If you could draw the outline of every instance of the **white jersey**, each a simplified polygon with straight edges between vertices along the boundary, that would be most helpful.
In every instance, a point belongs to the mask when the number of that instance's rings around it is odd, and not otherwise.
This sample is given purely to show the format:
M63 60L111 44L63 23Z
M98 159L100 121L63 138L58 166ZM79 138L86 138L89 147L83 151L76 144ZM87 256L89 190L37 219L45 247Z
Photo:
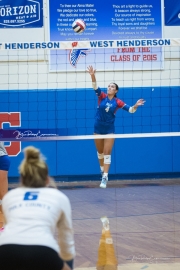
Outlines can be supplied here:
M19 187L8 192L3 198L2 203L4 213L6 221L5 229L0 236L0 245L8 244L31 245L37 245L46 246L51 248L58 252L63 260L70 260L74 258L75 252L73 232L72 225L71 208L69 200L66 195L56 189L46 187L42 188L35 188ZM54 236L57 228L58 232L58 240L56 240Z
M7 154L7 152L4 146L4 143L0 141L0 156L8 155Z

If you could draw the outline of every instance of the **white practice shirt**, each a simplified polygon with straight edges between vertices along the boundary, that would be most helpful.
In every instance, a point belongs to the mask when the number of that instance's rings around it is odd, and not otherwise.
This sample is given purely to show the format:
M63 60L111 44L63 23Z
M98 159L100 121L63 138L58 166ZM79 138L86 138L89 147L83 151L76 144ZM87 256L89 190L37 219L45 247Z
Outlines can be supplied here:
M1 142L0 140L0 156L8 155L7 154L7 152L4 146L4 142Z
M4 213L7 224L5 225L5 229L0 235L0 245L8 244L31 245L37 245L46 246L51 248L58 252L63 260L70 260L74 258L75 254L74 240L73 233L71 212L71 208L69 200L66 195L56 189L47 187L41 188L35 188L19 187L8 192L3 198L2 203ZM55 239L54 235L57 229L58 231L58 240Z

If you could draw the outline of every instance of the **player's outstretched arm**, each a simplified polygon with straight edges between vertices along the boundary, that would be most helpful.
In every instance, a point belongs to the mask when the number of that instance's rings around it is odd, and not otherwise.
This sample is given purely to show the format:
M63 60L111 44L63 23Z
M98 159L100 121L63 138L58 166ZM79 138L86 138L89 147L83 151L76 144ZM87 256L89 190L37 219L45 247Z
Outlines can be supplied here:
M138 107L144 105L145 101L144 99L139 99L134 106L133 106L136 111Z
M134 106L130 107L129 110L130 113L135 113L138 107L144 105L145 101L144 99L139 99Z
M96 82L96 79L95 74L96 70L92 67L94 66L89 66L88 65L87 70L89 73L91 77L92 81L92 82Z
M92 67L94 66L89 66L88 65L87 70L91 77L92 82L92 86L94 90L97 90L98 87L97 86L95 72L97 71Z

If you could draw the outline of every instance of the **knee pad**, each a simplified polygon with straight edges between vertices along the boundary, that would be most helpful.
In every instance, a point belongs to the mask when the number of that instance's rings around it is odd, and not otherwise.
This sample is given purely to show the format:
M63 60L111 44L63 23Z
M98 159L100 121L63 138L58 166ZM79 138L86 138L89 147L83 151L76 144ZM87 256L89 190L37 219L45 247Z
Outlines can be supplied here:
M104 155L104 164L111 164L111 155Z
M97 152L98 159L103 159L104 157L104 153L101 154Z

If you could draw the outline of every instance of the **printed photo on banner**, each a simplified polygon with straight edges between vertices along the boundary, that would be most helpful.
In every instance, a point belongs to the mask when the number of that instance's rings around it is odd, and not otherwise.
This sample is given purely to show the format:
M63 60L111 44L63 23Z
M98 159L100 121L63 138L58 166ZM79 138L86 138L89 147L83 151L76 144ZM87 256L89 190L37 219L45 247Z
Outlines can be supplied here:
M180 26L180 1L178 0L164 0L165 19L165 25L168 26Z
M82 71L86 70L86 66L94 61L96 62L96 69L101 70L141 70L164 69L164 59L163 48L144 47L140 48L132 47L133 48L103 49L88 49L86 48L78 49L76 43L82 41L122 40L145 39L162 39L162 0L147 0L145 4L143 0L138 0L134 1L126 0L118 1L120 0L106 0L102 3L98 1L93 0L89 2L82 0L78 1L72 0L49 0L49 37L50 41L72 41L74 49L68 50L50 51L50 71L64 71L64 65L68 71Z
M1 0L0 3L0 28L38 28L43 27L43 0Z

